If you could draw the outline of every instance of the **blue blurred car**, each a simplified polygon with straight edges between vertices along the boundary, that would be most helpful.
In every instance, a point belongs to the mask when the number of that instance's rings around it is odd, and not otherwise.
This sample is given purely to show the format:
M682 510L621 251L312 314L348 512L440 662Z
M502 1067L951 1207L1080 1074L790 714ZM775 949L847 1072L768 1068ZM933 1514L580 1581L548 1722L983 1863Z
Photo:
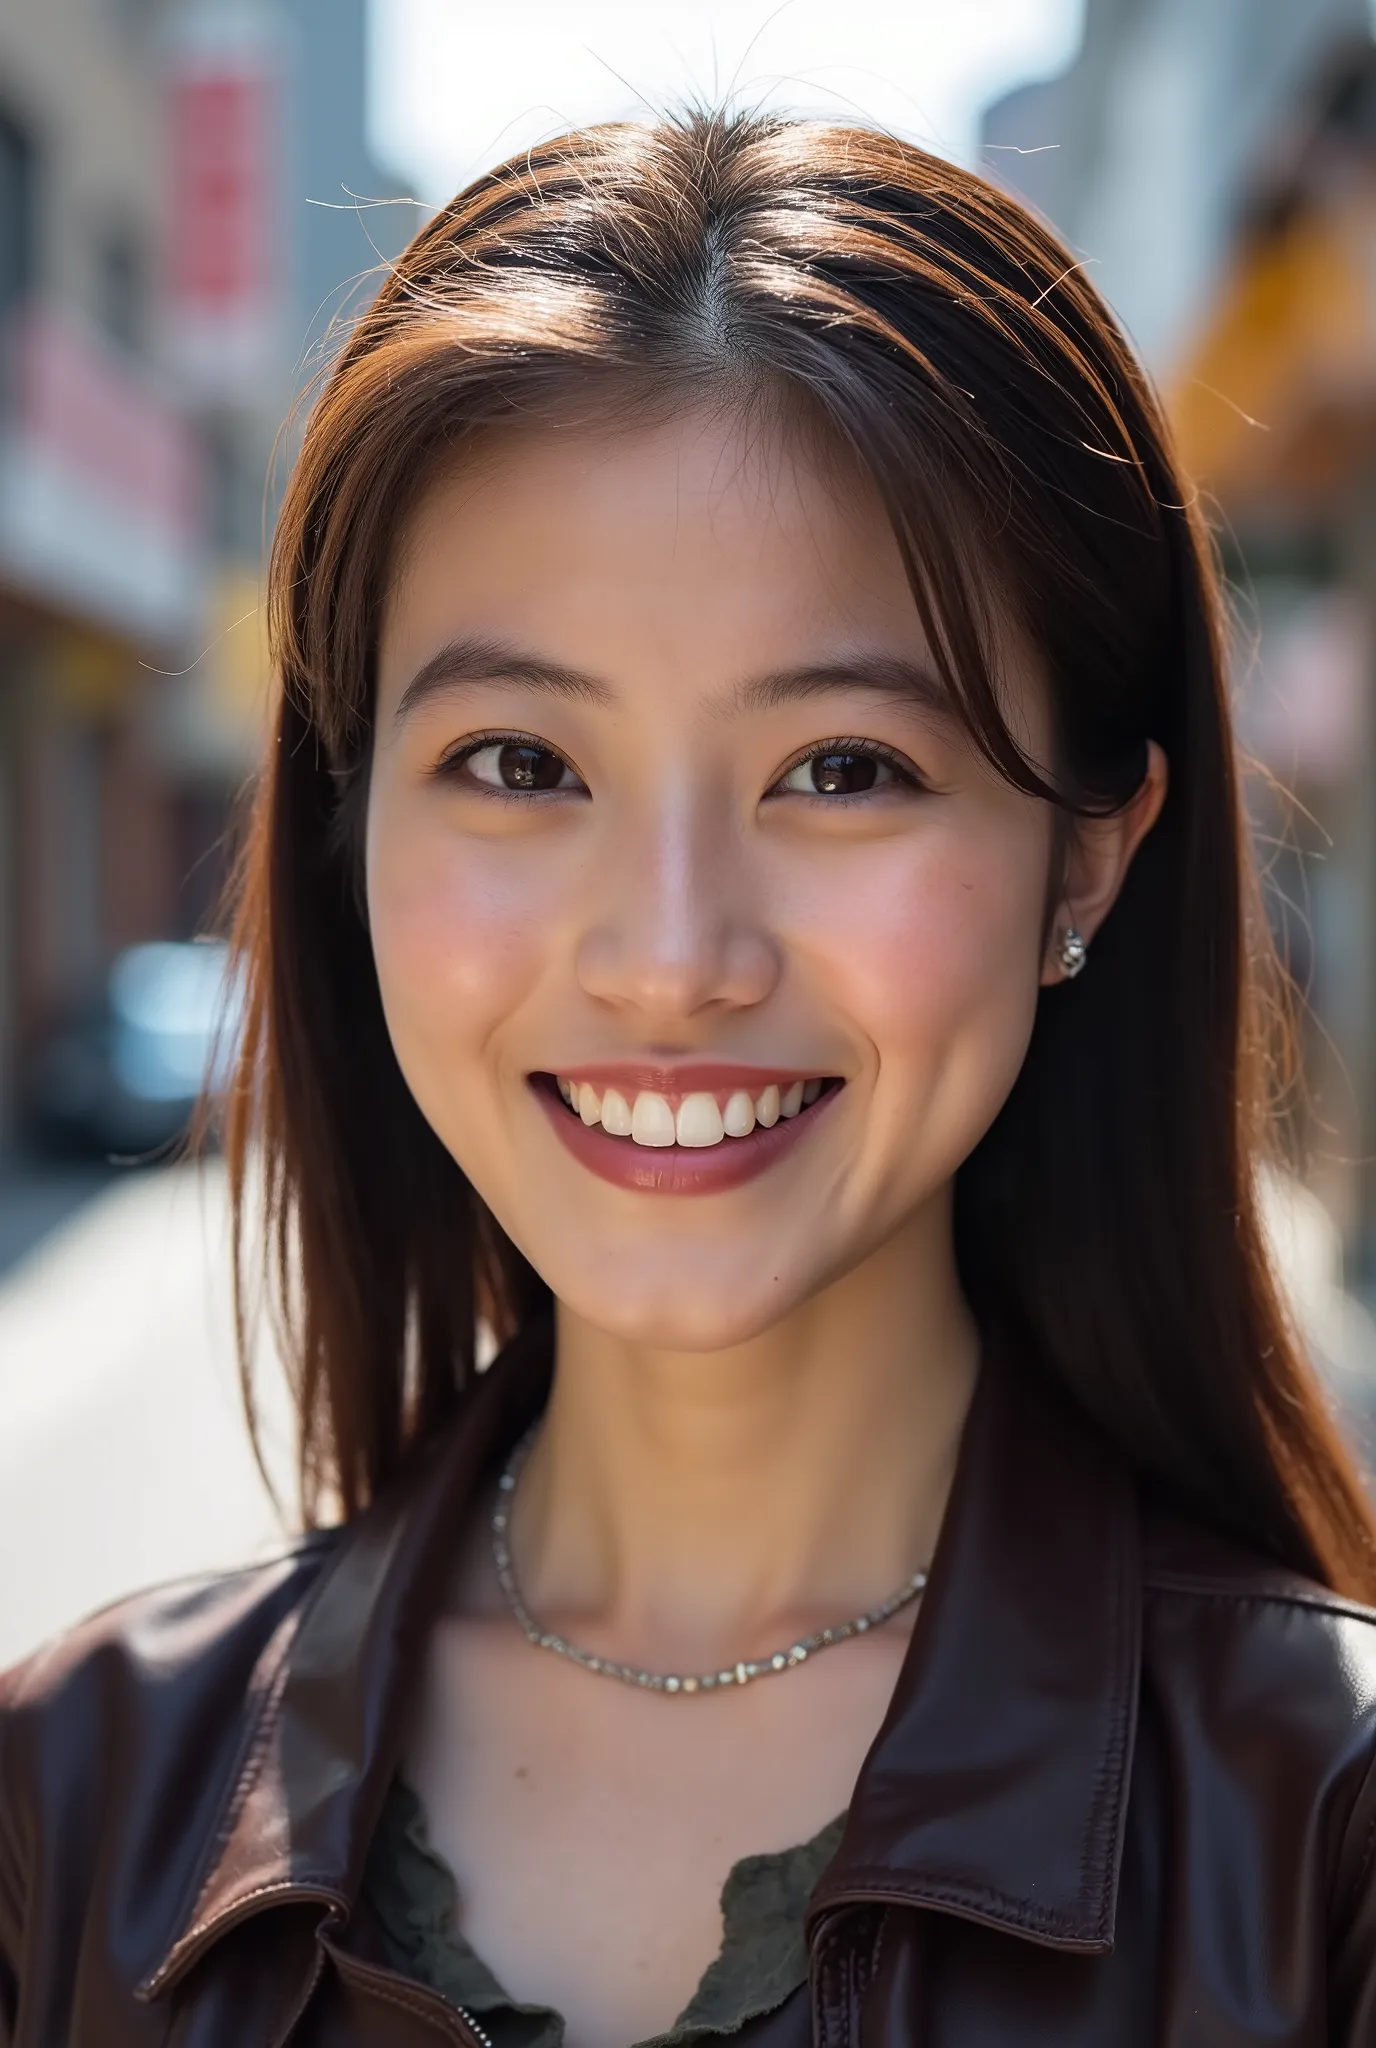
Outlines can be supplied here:
M29 1123L40 1145L66 1153L136 1158L163 1153L184 1135L202 1088L219 1089L236 1055L242 1027L242 992L231 972L227 947L221 942L158 942L133 946L117 956L98 1002L42 1044L30 1070L28 1093Z

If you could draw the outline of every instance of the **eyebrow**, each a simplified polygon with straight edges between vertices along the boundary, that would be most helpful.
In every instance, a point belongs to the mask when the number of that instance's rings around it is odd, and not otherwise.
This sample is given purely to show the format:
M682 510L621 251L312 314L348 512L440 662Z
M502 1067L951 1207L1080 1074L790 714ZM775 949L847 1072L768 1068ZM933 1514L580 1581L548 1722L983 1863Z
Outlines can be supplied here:
M400 723L424 701L440 693L471 683L494 683L530 687L554 695L605 706L614 701L614 691L596 677L493 640L465 638L448 643L423 663L404 689L394 713L394 723Z
M739 682L724 694L723 707L730 716L777 709L842 690L864 690L924 711L947 722L957 719L950 691L931 669L904 656L875 653L772 671ZM493 639L463 638L449 643L426 660L407 684L396 707L394 722L399 724L426 699L471 683L508 684L604 707L615 702L615 692L599 677Z
M742 681L730 694L730 708L741 713L770 710L842 690L864 690L918 709L950 722L957 718L949 687L926 665L902 656L875 653L776 671Z

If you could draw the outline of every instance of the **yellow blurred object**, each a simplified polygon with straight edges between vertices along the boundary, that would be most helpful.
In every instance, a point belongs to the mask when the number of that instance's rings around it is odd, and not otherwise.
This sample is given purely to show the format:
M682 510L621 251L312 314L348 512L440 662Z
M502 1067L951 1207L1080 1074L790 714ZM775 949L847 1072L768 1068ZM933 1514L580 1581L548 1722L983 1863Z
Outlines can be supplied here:
M269 700L271 675L261 581L256 573L231 565L218 573L209 610L211 637L208 653L212 712L217 722L255 744L264 724Z
M1296 215L1275 231L1244 246L1215 301L1205 327L1169 385L1167 400L1185 467L1228 505L1275 493L1305 497L1332 489L1365 454L1376 417L1376 190L1360 189Z
M67 627L53 635L50 674L55 699L65 711L86 718L100 719L118 712L128 701L137 671L128 646L77 627Z

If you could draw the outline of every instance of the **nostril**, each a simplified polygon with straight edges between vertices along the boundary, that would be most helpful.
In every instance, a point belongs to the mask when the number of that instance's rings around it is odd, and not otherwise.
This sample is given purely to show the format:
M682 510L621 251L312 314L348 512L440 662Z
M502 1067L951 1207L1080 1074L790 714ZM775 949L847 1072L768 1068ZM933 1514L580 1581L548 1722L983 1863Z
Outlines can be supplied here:
M670 930L664 920L655 921L654 929L645 931L639 918L624 927L609 923L587 931L579 948L576 971L581 988L596 1001L640 1012L647 1021L646 1038L662 1037L705 1010L754 1007L765 1000L777 986L781 969L781 954L765 932L727 926L714 928L710 918L695 927L685 916Z

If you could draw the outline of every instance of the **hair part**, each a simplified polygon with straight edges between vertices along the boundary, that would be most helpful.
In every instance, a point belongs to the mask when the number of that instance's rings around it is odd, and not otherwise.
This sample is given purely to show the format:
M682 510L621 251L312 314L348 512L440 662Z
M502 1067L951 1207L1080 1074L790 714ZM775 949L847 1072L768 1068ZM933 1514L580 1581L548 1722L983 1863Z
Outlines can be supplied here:
M1102 303L1062 244L1020 206L975 176L889 137L850 127L696 113L676 121L592 128L515 159L471 184L414 239L338 356L311 415L273 544L268 612L279 685L275 733L241 865L235 939L247 975L248 1019L227 1125L242 1300L254 1249L245 1219L251 1174L262 1173L267 1251L300 1418L303 1505L357 1512L449 1414L472 1374L479 1320L504 1339L542 1312L549 1295L424 1120L402 1078L386 1030L356 876L371 734L377 625L395 569L395 540L428 480L490 429L603 409L609 419L710 402L823 437L871 476L891 519L925 633L973 745L1013 785L1056 806L1060 845L1078 816L1119 810L1137 791L1152 738L1171 763L1169 795L1095 944L1093 972L1042 996L1026 1062L1003 1111L956 1178L957 1258L976 1317L1000 1324L1157 1487L1246 1542L1342 1591L1376 1597L1376 1532L1361 1489L1286 1320L1260 1228L1256 1188L1278 1051L1274 968L1250 859L1226 696L1218 570L1152 394ZM1000 710L996 615L1012 617L1051 679L1056 759L1051 773L1023 753Z

